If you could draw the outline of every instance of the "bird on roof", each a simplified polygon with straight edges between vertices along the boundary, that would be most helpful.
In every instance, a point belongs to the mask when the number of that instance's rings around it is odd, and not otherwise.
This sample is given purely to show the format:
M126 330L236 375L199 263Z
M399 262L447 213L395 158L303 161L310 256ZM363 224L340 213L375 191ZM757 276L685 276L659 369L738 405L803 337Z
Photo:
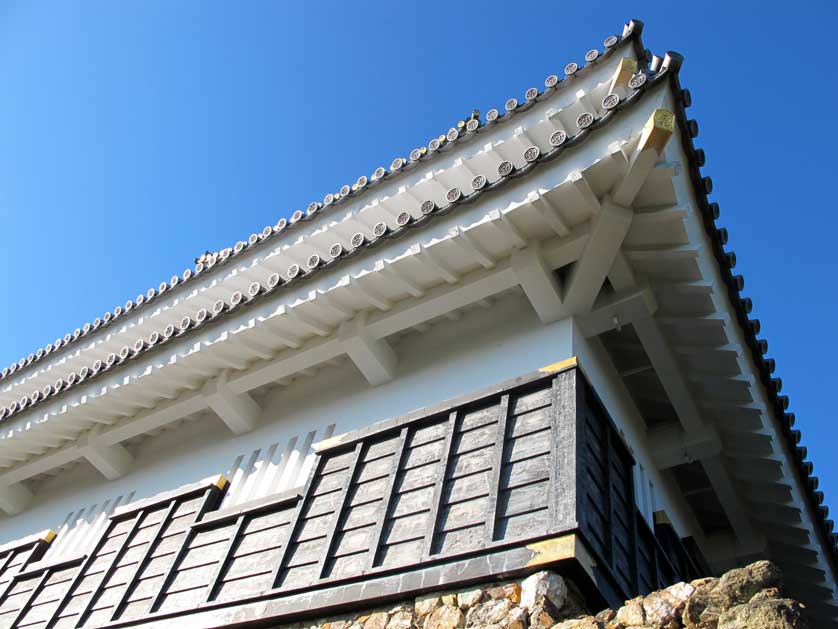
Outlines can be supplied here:
M198 257L195 258L195 264L202 263L208 260L211 256L212 255L210 251L206 250L205 252Z

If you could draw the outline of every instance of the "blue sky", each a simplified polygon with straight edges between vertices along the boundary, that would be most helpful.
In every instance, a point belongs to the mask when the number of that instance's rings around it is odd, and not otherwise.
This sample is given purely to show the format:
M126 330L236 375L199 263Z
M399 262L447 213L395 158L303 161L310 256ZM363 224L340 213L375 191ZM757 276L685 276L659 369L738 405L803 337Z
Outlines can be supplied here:
M838 504L838 470L833 406L838 300L834 286L837 218L834 189L838 135L833 115L838 97L833 45L838 6L834 3L711 3L506 2L334 3L171 1L6 1L0 4L0 249L5 270L0 275L0 365L6 365L191 265L196 254L229 245L427 141L476 108L485 111L541 82L636 17L646 22L645 43L654 51L676 50L687 56L681 79L691 91L707 166L739 266L769 345L829 503Z

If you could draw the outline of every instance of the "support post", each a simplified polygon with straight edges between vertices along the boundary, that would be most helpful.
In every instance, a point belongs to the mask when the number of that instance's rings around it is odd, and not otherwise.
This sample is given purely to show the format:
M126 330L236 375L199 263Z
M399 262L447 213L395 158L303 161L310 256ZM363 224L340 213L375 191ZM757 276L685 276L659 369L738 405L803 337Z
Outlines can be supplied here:
M675 117L673 113L664 109L656 109L646 123L637 147L630 159L627 171L623 178L611 191L611 196L614 203L624 206L630 206L651 171L660 158L664 148L674 131Z
M564 318L566 312L562 304L561 289L557 278L545 261L538 247L534 245L514 252L512 256L512 268L525 294L541 320L545 324Z
M27 507L33 496L29 489L19 482L4 486L0 486L0 507L7 515L15 515L20 513Z
M590 311L612 266L630 226L633 215L631 210L607 200L602 205L599 214L595 217L590 238L581 257L572 268L564 297L564 308L571 314L583 314Z
M354 319L343 323L339 329L338 338L342 348L368 381L370 385L375 386L392 380L395 374L395 369L398 361L395 353L386 341L372 338L366 328L366 317L363 313Z
M202 390L208 406L212 409L234 434L243 434L253 429L258 421L261 414L261 409L248 393L235 394L227 385L228 374L225 370L218 378L207 383Z
M89 439L87 443L80 447L81 454L92 465L108 480L114 480L126 474L133 463L133 458L124 446L118 444L108 445L96 443L94 439Z

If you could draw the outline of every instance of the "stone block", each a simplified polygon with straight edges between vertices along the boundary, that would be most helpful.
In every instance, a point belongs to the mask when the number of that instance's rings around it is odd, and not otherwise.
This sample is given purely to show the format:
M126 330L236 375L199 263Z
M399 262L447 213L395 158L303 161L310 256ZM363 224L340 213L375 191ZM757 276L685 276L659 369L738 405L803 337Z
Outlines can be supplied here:
M435 609L426 619L424 625L425 629L458 629L465 626L465 616L458 606L444 605Z

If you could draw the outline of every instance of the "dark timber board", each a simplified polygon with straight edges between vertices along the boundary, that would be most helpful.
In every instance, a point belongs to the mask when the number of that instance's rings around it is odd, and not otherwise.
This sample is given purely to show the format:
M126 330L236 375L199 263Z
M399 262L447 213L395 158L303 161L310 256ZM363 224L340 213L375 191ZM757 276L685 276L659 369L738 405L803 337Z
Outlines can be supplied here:
M29 613L37 614L38 609L32 612L32 605L41 594L46 582L46 574L28 573L27 568L39 560L48 549L50 537L39 534L0 547L0 627L9 627L18 623Z
M15 627L88 627L137 625L187 614L215 614L218 622L239 618L227 609L260 601L315 600L317 607L360 602L351 593L361 591L370 603L390 588L403 594L428 588L424 574L459 583L470 573L488 578L526 569L535 552L527 545L575 531L597 565L586 572L610 602L665 584L691 568L690 556L669 529L660 528L661 539L638 518L634 505L631 458L599 401L575 367L557 372L536 373L348 435L345 442L321 451L304 489L216 512L223 491L213 484L197 484L126 507L115 514L90 555L70 564L48 566L5 578L5 570L17 567L0 548L0 583L6 578L9 590L0 600L0 619Z

